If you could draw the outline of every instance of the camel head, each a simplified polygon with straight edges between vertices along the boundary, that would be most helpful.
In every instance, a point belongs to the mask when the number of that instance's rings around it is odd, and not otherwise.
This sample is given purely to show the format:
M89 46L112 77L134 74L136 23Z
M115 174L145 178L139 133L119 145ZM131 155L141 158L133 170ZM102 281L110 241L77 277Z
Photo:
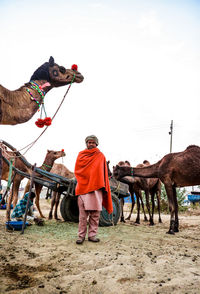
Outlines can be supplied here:
M40 80L44 80L50 83L52 88L54 87L58 87L67 85L71 83L72 82L80 83L83 81L84 77L77 70L77 66L73 66L73 69L67 69L63 66L60 66L54 62L54 58L51 56L49 60L49 62L47 62L40 66L33 74L30 80L35 80L39 81Z
M124 166L115 165L117 166L113 166L113 174L114 178L115 178L119 181L124 177L132 175L130 173L130 168L131 167L127 166L122 165Z
M61 157L67 156L66 155L63 149L60 151L47 150L46 159L49 159L53 162L57 159Z

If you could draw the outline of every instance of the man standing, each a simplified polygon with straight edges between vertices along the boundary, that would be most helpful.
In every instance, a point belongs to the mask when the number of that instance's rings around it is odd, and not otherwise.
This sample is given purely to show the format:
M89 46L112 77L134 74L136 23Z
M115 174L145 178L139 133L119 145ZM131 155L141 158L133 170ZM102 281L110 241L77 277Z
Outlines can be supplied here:
M87 220L89 216L88 241L94 242L98 242L101 240L96 237L98 229L100 214L102 209L102 205L106 208L109 214L113 211L111 194L108 176L107 165L106 160L104 155L97 147L99 143L97 137L93 135L86 137L85 141L87 148L79 153L76 161L75 168L75 176L77 180L77 183L75 192L78 197L79 217L78 238L76 242L77 244L81 244L84 242L87 231Z

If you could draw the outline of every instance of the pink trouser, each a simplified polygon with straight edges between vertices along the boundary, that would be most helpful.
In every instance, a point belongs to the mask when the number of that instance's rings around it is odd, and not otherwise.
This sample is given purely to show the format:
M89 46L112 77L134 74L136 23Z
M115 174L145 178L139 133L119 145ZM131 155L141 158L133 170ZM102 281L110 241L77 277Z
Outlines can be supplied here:
M78 232L78 236L81 238L85 238L87 231L87 220L89 215L89 221L88 236L89 238L92 237L96 236L98 229L100 215L101 211L93 210L85 210L84 207L83 201L78 198L79 214L79 221Z

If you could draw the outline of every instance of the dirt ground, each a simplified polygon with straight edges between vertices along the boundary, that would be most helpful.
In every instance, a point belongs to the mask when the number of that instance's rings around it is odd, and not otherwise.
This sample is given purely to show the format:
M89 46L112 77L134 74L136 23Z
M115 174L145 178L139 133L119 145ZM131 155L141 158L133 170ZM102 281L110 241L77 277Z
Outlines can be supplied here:
M128 222L116 226L99 228L100 243L94 243L85 241L83 245L75 245L78 224L45 220L45 224L42 228L34 224L26 228L23 236L19 231L9 232L5 230L5 210L0 210L0 293L39 293L43 294L47 293L100 294L108 293L112 294L151 293L200 293L200 211L196 210L180 215L180 232L173 236L165 233L169 227L169 215L162 215L163 224L158 224L158 217L155 216L156 225L152 227L142 220L140 225L135 225ZM50 205L47 200L41 199L42 209L47 217ZM134 214L131 221L135 220Z

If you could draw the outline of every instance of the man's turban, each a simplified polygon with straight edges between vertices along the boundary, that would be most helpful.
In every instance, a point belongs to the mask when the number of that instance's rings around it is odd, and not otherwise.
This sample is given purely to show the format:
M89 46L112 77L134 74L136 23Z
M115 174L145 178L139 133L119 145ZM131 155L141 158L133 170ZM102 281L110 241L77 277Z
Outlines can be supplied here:
M91 140L95 141L97 146L99 145L99 143L98 139L95 135L91 135L89 137L88 135L85 139L85 143L87 144L87 141Z

